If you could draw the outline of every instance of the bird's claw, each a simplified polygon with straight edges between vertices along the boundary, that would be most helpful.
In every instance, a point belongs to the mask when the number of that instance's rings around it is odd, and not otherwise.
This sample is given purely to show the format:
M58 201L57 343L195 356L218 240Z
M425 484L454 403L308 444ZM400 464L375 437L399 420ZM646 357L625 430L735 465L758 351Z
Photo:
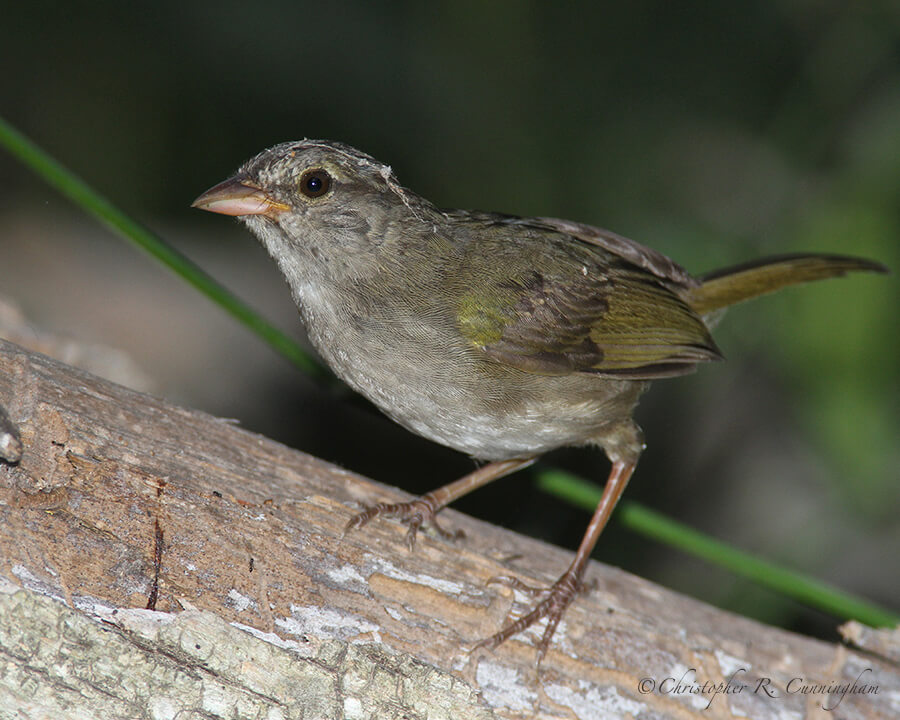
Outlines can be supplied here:
M537 655L535 664L539 665L546 653L556 629L565 611L578 595L585 590L585 586L578 574L570 569L565 573L548 589L536 588L510 576L494 576L487 583L500 583L532 595L546 593L546 597L542 600L528 613L491 636L474 645L473 650L480 648L493 649L511 637L521 632L543 619L547 618L547 625L537 645Z
M515 577L506 575L496 575L487 580L487 585L496 584L503 585L512 589L520 591L534 597L548 592L548 588L544 587L538 587L527 584Z
M361 512L351 518L347 525L346 530L359 528L378 516L397 518L408 525L406 544L410 550L414 550L418 531L423 526L429 526L435 530L440 537L449 540L457 540L463 537L464 533L460 530L453 532L447 531L438 524L436 514L440 508L426 495L409 502L399 503L379 503L367 507Z

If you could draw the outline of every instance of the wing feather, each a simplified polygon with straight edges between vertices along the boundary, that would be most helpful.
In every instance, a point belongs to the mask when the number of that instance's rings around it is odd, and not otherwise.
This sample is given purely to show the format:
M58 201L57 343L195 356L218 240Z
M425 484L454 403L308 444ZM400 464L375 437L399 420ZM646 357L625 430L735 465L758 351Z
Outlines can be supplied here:
M579 372L647 380L692 372L697 363L722 359L702 319L689 307L676 290L697 284L684 270L661 255L617 235L589 236L594 239L584 242L585 230L604 231L559 220L502 218L493 222L523 229L523 238L514 245L517 253L497 251L499 264L468 279L456 313L460 330L471 343L493 359L528 372L555 376ZM552 258L540 263L540 253L546 253L548 239L558 244ZM631 251L613 251L621 243Z

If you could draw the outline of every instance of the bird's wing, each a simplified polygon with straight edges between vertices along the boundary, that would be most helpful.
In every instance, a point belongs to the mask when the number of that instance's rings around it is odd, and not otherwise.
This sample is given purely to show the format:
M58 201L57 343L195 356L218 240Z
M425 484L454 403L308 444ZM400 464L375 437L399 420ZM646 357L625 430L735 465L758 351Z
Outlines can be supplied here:
M562 220L549 227L542 218L526 226L526 220L503 220L506 232L518 225L522 234L513 242L501 233L489 231L468 250L495 259L485 267L485 262L463 262L463 267L480 269L464 273L455 316L464 338L490 358L525 371L550 375L584 372L637 379L652 379L691 372L697 363L722 358L703 321L671 288L694 284L688 274L662 255L629 243L624 253L610 249L619 242L618 236L604 235L604 241L585 245L580 237L587 226L579 226L578 241L561 231L569 225Z
M611 231L593 226L562 219L546 217L540 217L525 221L540 224L557 231L576 238L582 241L602 248L622 258L635 266L646 270L662 280L671 282L687 288L699 285L698 281L694 278L681 266L660 252Z

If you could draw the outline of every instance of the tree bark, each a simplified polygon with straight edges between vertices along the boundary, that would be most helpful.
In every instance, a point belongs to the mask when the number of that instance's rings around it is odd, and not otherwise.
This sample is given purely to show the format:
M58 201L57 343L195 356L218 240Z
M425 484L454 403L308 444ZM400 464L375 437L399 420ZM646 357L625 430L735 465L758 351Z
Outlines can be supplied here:
M494 651L467 651L532 602L520 592L486 582L493 576L510 573L530 585L548 585L568 564L571 554L445 509L443 523L467 533L456 543L421 534L415 553L406 551L404 526L383 520L344 535L346 521L365 503L402 500L408 496L241 429L232 423L131 391L0 340L0 404L8 418L0 429L13 449L0 463L0 670L0 718L531 718L896 717L900 677L895 661L802 637L718 610L617 570L592 562L588 575L598 583L570 607L539 670L533 667L538 631L520 634Z

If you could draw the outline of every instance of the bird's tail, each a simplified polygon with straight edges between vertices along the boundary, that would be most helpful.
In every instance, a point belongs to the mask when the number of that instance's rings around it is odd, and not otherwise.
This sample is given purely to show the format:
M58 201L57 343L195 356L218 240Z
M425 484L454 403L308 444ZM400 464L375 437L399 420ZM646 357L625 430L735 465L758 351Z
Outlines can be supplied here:
M889 272L884 265L869 260L847 256L823 254L796 254L771 257L712 272L699 277L701 284L687 292L685 298L690 306L701 316L727 307L792 285L840 276L852 271Z

